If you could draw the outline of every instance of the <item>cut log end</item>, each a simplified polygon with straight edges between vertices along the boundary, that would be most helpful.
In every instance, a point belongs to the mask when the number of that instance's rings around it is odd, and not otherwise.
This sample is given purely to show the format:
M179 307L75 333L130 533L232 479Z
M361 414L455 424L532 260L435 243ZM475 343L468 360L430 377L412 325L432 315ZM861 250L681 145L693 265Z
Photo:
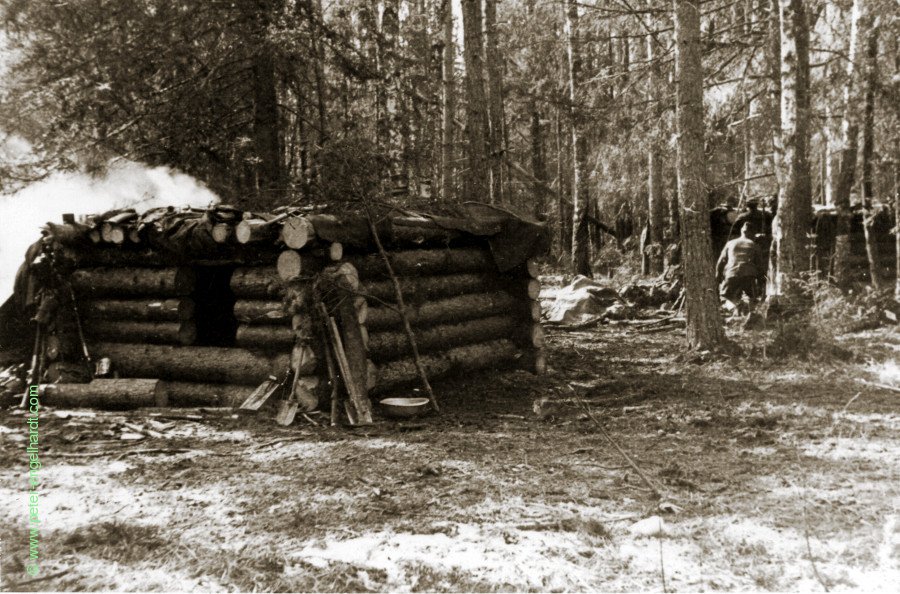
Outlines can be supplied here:
M340 261L343 257L343 245L339 242L334 242L329 245L328 251L328 256L331 261Z
M279 255L276 266L279 277L284 281L289 281L298 278L303 270L301 254L293 250L286 250Z
M227 223L217 223L212 227L211 236L216 243L223 244L230 242L235 236L234 227Z
M281 231L281 237L286 246L292 249L300 249L306 246L315 236L315 232L312 223L305 217L294 217L284 221Z

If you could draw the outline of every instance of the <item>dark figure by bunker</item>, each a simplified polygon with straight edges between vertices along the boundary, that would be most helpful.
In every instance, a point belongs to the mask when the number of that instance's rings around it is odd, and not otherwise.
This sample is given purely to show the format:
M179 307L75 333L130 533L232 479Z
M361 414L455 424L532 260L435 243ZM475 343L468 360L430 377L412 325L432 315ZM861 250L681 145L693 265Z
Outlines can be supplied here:
M724 246L717 264L717 281L722 284L722 292L725 298L733 304L737 310L741 310L741 297L746 294L752 307L758 297L758 289L764 276L766 268L764 255L760 247L752 238L754 230L751 221L746 221L741 228L741 237L731 240Z

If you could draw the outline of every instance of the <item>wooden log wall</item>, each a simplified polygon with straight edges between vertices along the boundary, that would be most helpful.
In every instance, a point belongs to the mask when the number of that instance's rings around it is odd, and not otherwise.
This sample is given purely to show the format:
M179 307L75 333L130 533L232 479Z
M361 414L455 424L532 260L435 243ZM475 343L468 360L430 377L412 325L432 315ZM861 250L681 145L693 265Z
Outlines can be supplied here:
M70 279L91 359L109 358L125 395L131 394L143 404L167 402L169 406L238 406L262 380L294 378L285 388L306 412L315 409L328 391L321 320L314 309L313 286L330 274L342 279L328 299L347 351L348 372L373 395L411 387L418 381L394 290L381 256L374 252L369 228L359 218L286 212L276 215L253 215L193 218L179 244L198 249L173 256L156 243L162 235L131 212L102 221L57 226L59 259L73 268ZM459 230L466 227L457 220L394 216L376 225L387 248L429 378L481 369L519 366L541 374L546 369L535 266L530 262L501 275L484 238ZM71 308L62 307L44 347L48 358L60 366L80 359L83 350ZM49 390L70 402L98 402L89 395L89 388ZM99 398L117 407L124 404L101 390ZM102 384L103 391L114 390L118 384Z

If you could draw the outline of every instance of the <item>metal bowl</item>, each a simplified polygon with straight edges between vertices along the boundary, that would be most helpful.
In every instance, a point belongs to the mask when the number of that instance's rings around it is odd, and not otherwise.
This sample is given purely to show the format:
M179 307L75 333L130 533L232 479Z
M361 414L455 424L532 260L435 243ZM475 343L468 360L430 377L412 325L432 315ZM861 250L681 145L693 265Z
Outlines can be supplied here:
M389 398L381 400L380 403L382 410L387 416L394 417L412 417L421 414L427 410L429 406L429 402L428 398L420 397L415 398Z

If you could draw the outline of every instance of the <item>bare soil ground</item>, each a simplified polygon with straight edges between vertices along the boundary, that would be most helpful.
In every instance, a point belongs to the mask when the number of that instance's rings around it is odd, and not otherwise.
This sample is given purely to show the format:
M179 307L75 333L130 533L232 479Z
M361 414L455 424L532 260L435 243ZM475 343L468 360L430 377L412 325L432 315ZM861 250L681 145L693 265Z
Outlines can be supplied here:
M838 590L895 591L900 579L900 435L899 394L857 380L891 382L900 356L900 335L883 330L844 336L841 342L858 355L852 361L775 362L760 356L697 364L681 360L682 331L644 332L608 325L598 329L549 333L551 374L538 378L519 371L438 383L442 415L354 430L318 427L301 420L293 428L280 428L268 418L207 413L202 421L151 417L149 412L88 414L45 410L42 420L41 575L64 574L30 584L24 570L27 507L23 415L15 410L0 411L0 504L3 588L25 590L557 591ZM572 400L587 401L595 416L665 494L657 499ZM158 430L161 435L130 442L124 422ZM531 408L540 397L561 402L551 415L540 421ZM649 535L635 523L657 515L663 520L663 534Z

